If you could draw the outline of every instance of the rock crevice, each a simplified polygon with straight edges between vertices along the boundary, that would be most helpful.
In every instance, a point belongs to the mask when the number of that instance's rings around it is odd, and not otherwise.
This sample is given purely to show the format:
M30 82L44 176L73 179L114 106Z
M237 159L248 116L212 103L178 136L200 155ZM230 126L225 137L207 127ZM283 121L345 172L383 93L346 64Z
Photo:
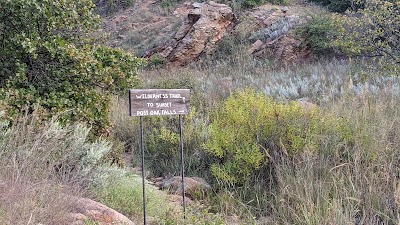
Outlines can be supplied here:
M236 19L232 10L229 6L211 1L208 3L194 3L190 6L192 7L185 20L177 32L172 40L165 44L160 46L144 55L144 56L150 58L153 54L158 54L165 58L168 62L174 66L183 66L196 59L203 54L209 54L215 49L219 41L221 41L227 31L231 29Z

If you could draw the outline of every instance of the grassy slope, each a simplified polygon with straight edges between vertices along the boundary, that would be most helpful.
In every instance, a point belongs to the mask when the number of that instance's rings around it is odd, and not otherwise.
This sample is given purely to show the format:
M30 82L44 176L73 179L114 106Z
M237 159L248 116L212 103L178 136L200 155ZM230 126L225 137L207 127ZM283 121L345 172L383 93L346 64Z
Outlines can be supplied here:
M201 199L202 206L194 206L189 212L188 220L194 224L222 224L224 217L226 224L342 224L395 224L399 223L400 189L398 182L400 135L399 124L400 83L397 77L376 77L358 64L343 60L330 59L302 65L295 65L283 68L275 64L273 60L249 57L246 52L250 43L241 40L228 43L229 54L222 48L211 59L206 59L200 64L175 69L147 68L141 71L142 88L192 88L192 104L194 108L192 115L185 117L185 144L188 174L204 177L213 184L213 189L209 195ZM327 137L325 146L319 151L331 153L323 155L303 154L291 160L284 159L274 170L275 183L265 186L265 180L232 188L232 186L217 180L209 173L209 164L215 160L206 153L203 146L210 137L208 127L215 112L232 93L248 87L272 97L278 101L304 99L315 103L325 112L345 119L354 133L354 144L347 146L333 146L329 144L332 137ZM0 192L0 223L5 224L26 224L31 222L55 224L63 223L71 201L63 198L66 188L73 186L75 190L82 190L82 180L56 180L52 166L37 160L64 163L58 158L60 152L74 160L74 152L91 145L79 141L81 136L86 138L85 134L75 135L74 127L60 128L54 123L37 129L26 122L17 125L8 131L4 130L0 136ZM95 165L100 167L98 176L91 178L90 195L134 218L140 218L140 185L126 170L110 167L107 161L96 161ZM127 100L120 96L115 102L110 115L114 124L111 141L124 143L134 154L134 160L141 157L138 150L138 122L126 115ZM175 118L146 118L146 135L160 141L147 146L149 154L175 149L175 142L157 133L161 126L177 134ZM150 215L155 217L155 224L179 224L181 216L178 212L170 211L164 201L165 197L154 192L150 196ZM154 45L141 39L144 34L156 35L142 27L122 34L128 37L119 43L128 50L144 51ZM160 165L166 168L179 163L179 158L170 154L168 164L161 165L162 161L153 162L150 156L146 164L154 173ZM133 17L122 21L124 25L135 22ZM127 8L126 14L136 13L135 8ZM65 148L55 150L54 143ZM19 162L13 152L20 154ZM71 194L80 193L72 190ZM155 22L149 19L146 23ZM155 31L160 28L151 27Z
M215 110L219 107L221 103L235 91L250 87L279 101L303 99L315 103L324 111L345 119L355 132L354 145L346 146L338 151L338 146L330 146L328 139L322 152L331 152L332 156L302 155L292 161L280 164L275 170L275 178L280 181L269 187L255 185L232 188L228 185L215 181L208 171L204 171L207 167L189 167L187 173L204 177L213 183L215 193L206 198L206 205L210 206L212 211L230 215L239 215L243 224L250 220L261 224L376 224L382 222L395 225L398 221L399 204L398 197L399 188L396 180L398 155L397 124L400 82L398 78L375 76L365 69L360 64L338 59L318 60L313 63L281 67L272 60L251 57L245 54L251 43L246 40L246 33L233 33L240 36L232 36L225 39L216 53L210 58L184 68L165 69L161 67L144 69L141 73L142 88L192 88L192 97L196 99L192 104L196 109L196 113L184 123L187 131L197 130L187 134L187 161L196 163L196 160L205 160L203 145L209 137L208 130L203 126L209 124ZM135 124L127 126L119 111L126 106L123 100L114 108L113 115L116 126L117 136L125 141L138 139L132 132L138 128ZM153 135L154 130L164 127L175 132L174 124L164 119L148 119L146 133ZM154 151L160 151L171 146L160 140L160 145L152 147ZM160 162L153 164L149 159L148 163L149 169L157 170ZM346 160L335 156L346 153ZM253 217L259 218L254 221Z

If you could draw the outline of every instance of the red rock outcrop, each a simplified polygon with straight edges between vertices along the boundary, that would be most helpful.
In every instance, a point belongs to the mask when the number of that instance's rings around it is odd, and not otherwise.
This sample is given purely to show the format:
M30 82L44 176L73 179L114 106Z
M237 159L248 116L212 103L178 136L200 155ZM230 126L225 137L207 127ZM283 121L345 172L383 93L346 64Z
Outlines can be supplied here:
M166 44L158 47L144 55L146 57L150 57L157 53L166 59L170 65L178 66L182 66L196 59L202 55L211 53L216 47L218 42L224 37L225 33L231 29L235 20L235 16L231 8L224 4L219 4L212 1L208 3L193 3L185 21L176 33L173 39Z

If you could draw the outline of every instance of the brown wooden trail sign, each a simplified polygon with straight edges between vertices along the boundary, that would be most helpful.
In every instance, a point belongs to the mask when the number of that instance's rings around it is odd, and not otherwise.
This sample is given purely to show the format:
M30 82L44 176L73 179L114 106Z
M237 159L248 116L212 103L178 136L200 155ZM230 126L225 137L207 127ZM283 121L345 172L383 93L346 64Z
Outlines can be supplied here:
M176 115L182 115L189 114L190 110L190 89L132 89L129 91L130 111L130 116L153 116Z
M181 115L189 114L190 110L190 89L131 89L129 92L129 110L130 116L140 116L140 143L142 155L141 163L142 173L143 204L144 225L146 225L146 205L145 184L144 154L144 139L143 116L160 116L179 115L179 134L180 138L181 160L182 191L182 201L184 216L186 220L185 187L184 151L183 146L182 118Z

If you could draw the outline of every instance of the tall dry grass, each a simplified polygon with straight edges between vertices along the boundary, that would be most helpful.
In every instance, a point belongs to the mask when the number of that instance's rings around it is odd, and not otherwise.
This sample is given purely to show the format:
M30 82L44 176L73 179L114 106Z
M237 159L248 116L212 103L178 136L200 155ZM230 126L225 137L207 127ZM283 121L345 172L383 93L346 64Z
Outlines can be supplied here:
M353 133L352 142L349 146L334 146L335 135L324 137L320 154L302 154L293 159L282 158L269 172L270 181L257 181L241 186L219 183L211 177L205 177L213 183L217 194L210 197L209 201L213 210L229 214L239 215L244 218L260 218L260 224L397 224L399 220L400 189L398 185L399 163L399 106L400 101L399 90L400 84L398 76L377 76L356 63L334 59L284 68L277 67L267 60L253 59L242 53L233 55L224 60L210 62L174 70L162 69L142 71L143 88L156 87L163 83L169 83L171 88L189 87L194 89L203 101L201 112L199 119L207 117L203 122L209 123L215 109L234 91L249 87L268 95L279 101L303 99L315 103L329 114L344 118Z
M62 129L54 120L42 125L34 116L22 117L20 122L8 128L2 123L0 138L0 206L2 213L0 213L0 220L2 224L36 224L40 223L49 224L67 224L67 214L68 214L74 200L69 196L77 196L81 194L80 184L82 180L78 179L78 173L74 173L74 165L78 165L79 155L76 155L76 140L74 136L74 129L70 127Z
M399 107L400 99L396 93L380 92L379 94L350 97L344 97L326 106L323 110L337 115L345 119L351 128L353 135L351 144L346 146L331 145L335 135L324 138L323 148L314 153L308 152L296 155L294 158L281 155L277 163L273 164L269 175L272 180L267 182L261 177L239 187L228 188L223 191L231 195L230 201L224 199L216 204L227 213L250 215L263 218L263 224L364 224L368 225L377 224L399 224L400 204L399 167L400 159L399 150L400 144ZM227 208L227 202L231 202L230 208Z
M55 120L43 121L37 118L35 113L21 117L15 124L10 125L2 117L0 131L0 224L68 224L70 219L68 215L76 204L76 200L90 188L101 183L107 177L112 175L116 178L121 172L113 168L105 161L105 157L111 150L111 144L104 140L92 141L89 137L90 128L80 124L63 126Z

